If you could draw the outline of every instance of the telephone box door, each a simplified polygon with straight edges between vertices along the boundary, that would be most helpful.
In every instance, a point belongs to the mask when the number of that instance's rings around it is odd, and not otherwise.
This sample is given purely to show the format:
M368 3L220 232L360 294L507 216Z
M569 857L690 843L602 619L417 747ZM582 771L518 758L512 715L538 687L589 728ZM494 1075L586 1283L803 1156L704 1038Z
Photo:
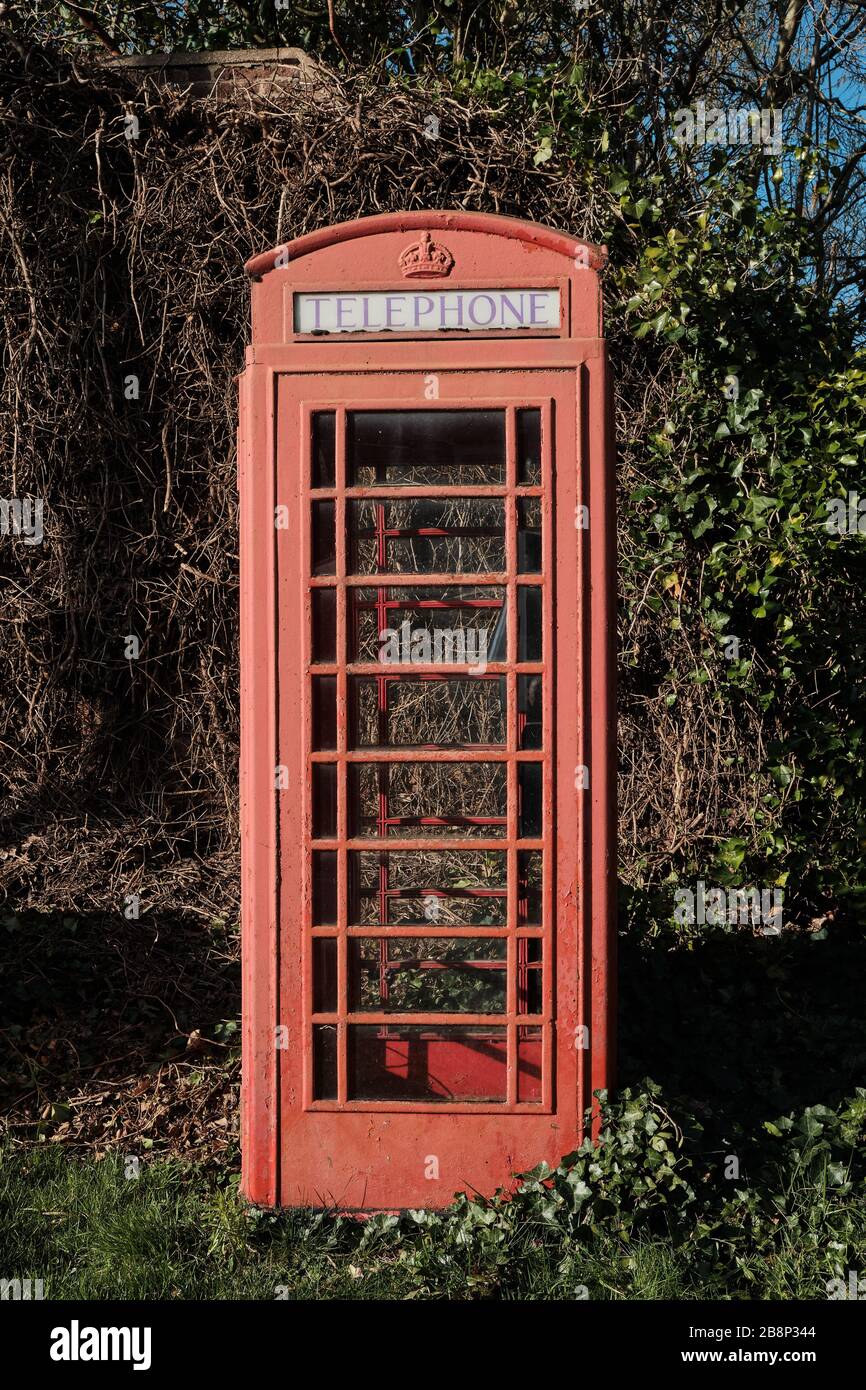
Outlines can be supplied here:
M438 373L435 399L426 399L417 374L354 374L278 379L277 492L286 509L277 539L279 733L292 793L279 798L280 879L300 890L280 923L280 1016L286 1030L280 1061L280 1164L282 1201L366 1208L439 1204L461 1187L485 1190L544 1157L555 1162L577 1133L586 1096L581 1027L587 1023L578 917L583 836L575 770L584 765L581 596L580 457L575 371Z

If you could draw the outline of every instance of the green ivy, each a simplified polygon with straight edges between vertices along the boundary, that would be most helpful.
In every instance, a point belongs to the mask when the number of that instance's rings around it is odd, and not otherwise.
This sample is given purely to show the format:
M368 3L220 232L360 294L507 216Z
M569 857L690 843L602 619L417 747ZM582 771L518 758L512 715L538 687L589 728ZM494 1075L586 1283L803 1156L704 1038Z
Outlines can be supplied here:
M694 1280L703 1297L735 1297L767 1289L773 1266L778 1266L775 1286L802 1279L789 1296L826 1297L826 1282L858 1264L866 1237L866 1203L863 1196L863 1132L866 1125L866 1090L861 1090L834 1111L820 1104L766 1123L763 1134L744 1143L740 1176L726 1170L719 1154L708 1152L696 1117L669 1114L658 1086L648 1080L639 1091L626 1089L612 1102L601 1092L598 1144L587 1141L552 1170L544 1164L522 1176L514 1192L500 1191L492 1199L463 1195L444 1211L420 1211L374 1218L366 1225L361 1253L394 1251L422 1294L459 1288L476 1297L500 1296L531 1281L530 1271L543 1264L555 1269L554 1291L564 1296L626 1296L640 1270L642 1250L664 1248L684 1277ZM798 1244L796 1264L788 1252L789 1242Z

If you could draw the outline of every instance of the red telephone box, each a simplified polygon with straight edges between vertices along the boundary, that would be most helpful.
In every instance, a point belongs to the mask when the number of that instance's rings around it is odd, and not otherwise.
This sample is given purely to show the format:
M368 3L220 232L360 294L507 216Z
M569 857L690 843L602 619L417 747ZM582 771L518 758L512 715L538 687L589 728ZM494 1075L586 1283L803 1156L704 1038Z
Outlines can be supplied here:
M443 1206L458 1188L488 1193L543 1158L553 1164L578 1141L593 1091L610 1084L613 1054L614 836L614 510L612 446L599 274L605 252L551 229L512 219L463 211L379 215L315 232L251 259L253 331L241 385L239 448L242 684L243 1192L256 1203L374 1209Z

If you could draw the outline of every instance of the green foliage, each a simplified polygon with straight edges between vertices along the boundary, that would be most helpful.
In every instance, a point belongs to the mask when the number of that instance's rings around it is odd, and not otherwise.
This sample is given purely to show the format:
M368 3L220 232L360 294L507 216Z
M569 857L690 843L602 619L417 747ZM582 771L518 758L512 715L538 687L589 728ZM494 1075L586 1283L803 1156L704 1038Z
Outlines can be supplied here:
M301 5L292 0L184 0L183 4L146 0L118 0L110 6L99 0L73 10L61 2L47 14L38 0L25 0L16 7L17 19L43 38L50 35L70 44L94 44L94 29L82 21L81 10L98 21L104 35L125 52L170 51L295 45L331 63L368 63L387 54L394 69L408 73L499 61L506 52L521 62L543 61L559 53L562 35L574 30L574 14L568 0L557 0L537 17L508 0L467 5L460 0L441 0L423 5L403 6L365 0L307 0Z
M531 1287L541 1268L547 1271L548 1293L563 1297L648 1296L644 1282L661 1283L660 1295L719 1297L821 1297L825 1282L858 1259L866 1233L866 1205L856 1184L862 1173L862 1142L866 1111L866 1090L835 1110L816 1105L766 1125L766 1136L750 1143L742 1160L743 1178L728 1177L716 1155L701 1150L702 1128L692 1117L685 1134L662 1105L659 1087L648 1081L640 1091L625 1090L612 1104L603 1099L598 1145L587 1141L552 1171L545 1164L525 1175L516 1191L485 1199L463 1195L445 1212L414 1212L403 1218L382 1217L368 1223L362 1248L376 1253L402 1235L401 1264L427 1297L440 1287L469 1289L478 1296L507 1296Z
M861 750L864 733L864 646L861 628L865 549L860 534L835 536L826 527L828 502L857 490L866 431L866 354L856 349L844 309L823 301L811 277L809 231L793 216L767 207L740 169L729 164L708 178L701 210L672 226L659 200L620 198L622 218L639 245L636 264L613 256L613 275L622 291L620 331L651 338L675 351L676 386L644 442L646 468L626 504L647 540L624 577L628 607L648 596L672 632L689 633L691 667L670 672L673 700L682 681L711 682L716 702L733 709L746 695L765 713L768 732L760 805L751 832L719 842L712 871L717 881L788 884L802 915L816 901L842 897L857 908L863 895L862 846L866 816Z
M794 146L771 158L760 151L715 150L708 158L696 198L690 171L671 163L665 172L639 168L634 142L641 111L612 112L590 97L601 79L590 58L569 68L507 74L482 71L455 78L456 91L494 105L503 124L526 131L540 177L559 179L596 210L593 237L608 242L607 325L615 371L625 358L639 382L649 381L639 437L621 437L620 568L624 631L642 639L622 644L621 704L628 709L632 696L661 693L672 711L698 685L716 721L736 728L755 777L750 812L724 806L707 836L684 844L647 876L638 860L625 870L632 888L705 878L721 884L771 884L785 889L785 920L802 924L834 904L860 920L866 882L862 866L866 834L866 794L862 758L866 716L866 645L863 634L864 536L828 531L828 505L862 489L863 446L866 441L866 356L849 302L823 293L822 235L787 203L772 172L797 170L818 196L840 177L832 152ZM636 403L627 396L621 401L627 423ZM718 755L717 785L727 769Z
M863 1148L866 1091L859 1090L837 1107L811 1106L768 1122L737 1147L709 1145L699 1121L664 1104L659 1087L647 1082L608 1103L602 1096L599 1144L585 1143L553 1170L538 1166L513 1188L488 1199L462 1195L444 1210L378 1216L362 1224L329 1212L264 1212L239 1202L233 1183L178 1163L143 1162L139 1176L128 1176L122 1160L80 1161L51 1146L27 1153L0 1153L0 1236L8 1269L20 1276L46 1277L46 1297L89 1298L433 1298L826 1298L827 1281L863 1266L866 1243ZM726 1173L726 1154L739 1154L740 1176Z

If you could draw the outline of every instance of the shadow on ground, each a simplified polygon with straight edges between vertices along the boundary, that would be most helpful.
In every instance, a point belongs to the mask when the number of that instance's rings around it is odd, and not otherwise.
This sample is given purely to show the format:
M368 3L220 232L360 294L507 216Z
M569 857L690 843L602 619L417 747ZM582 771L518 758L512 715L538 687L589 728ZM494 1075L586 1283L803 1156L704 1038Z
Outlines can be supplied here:
M187 1152L211 1145L224 1152L236 1127L237 1021L241 998L236 938L222 924L147 916L135 922L108 915L5 914L0 917L0 1128L16 1139L44 1139L97 1150L120 1145L160 1152Z
M27 1142L39 1137L91 1150L113 1147L236 1158L240 984L236 933L220 923L149 917L135 923L109 915L4 915L0 926L0 1130ZM710 929L696 941L628 933L620 938L618 1087L638 1085L648 1075L661 1085L666 1102L696 1113L709 1130L733 1135L785 1113L818 1103L832 1105L866 1082L866 1020L861 983L866 976L866 943L835 924L824 938L791 930L776 938Z
M788 930L778 937L762 937L740 928L733 931L710 930L699 942L674 944L670 939L625 937L620 940L620 1031L619 1086L633 1085L648 1075L661 1084L667 1100L678 1099L699 1115L712 1116L722 1129L730 1132L818 1102L830 1106L866 1082L866 1011L863 1007L863 981L866 976L866 943L838 927L823 938Z

